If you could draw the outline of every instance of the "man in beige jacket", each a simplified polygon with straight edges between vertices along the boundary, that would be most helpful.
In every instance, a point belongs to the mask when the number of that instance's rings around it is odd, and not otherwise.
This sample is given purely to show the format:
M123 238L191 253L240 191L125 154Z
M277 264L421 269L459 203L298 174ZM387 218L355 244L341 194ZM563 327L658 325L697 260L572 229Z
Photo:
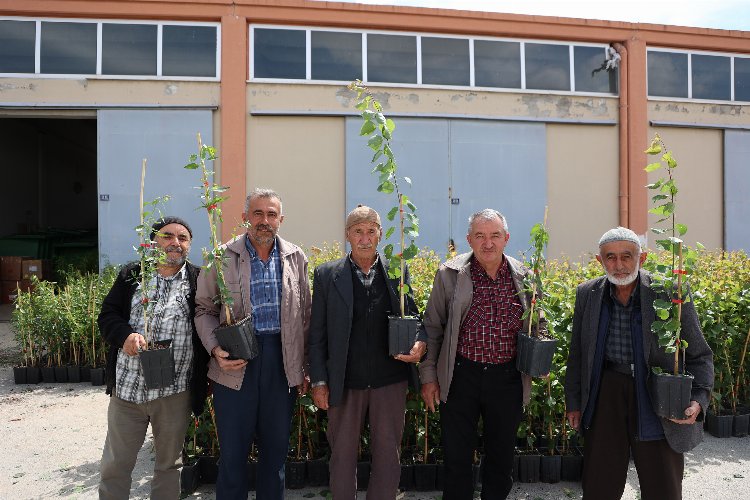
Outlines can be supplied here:
M478 420L482 416L485 459L482 481L482 499L505 499L512 488L513 453L517 428L521 418L522 402L529 402L530 378L519 373L516 367L516 338L523 325L522 314L529 307L530 299L523 289L523 277L528 271L520 262L503 253L510 236L504 216L494 209L485 209L470 216L467 240L473 251L458 256L441 265L436 275L426 310L424 323L428 336L427 358L419 365L423 399L431 410L442 400L441 421L445 468L443 500L469 500L473 498L472 460L477 441Z
M283 218L281 197L270 189L255 189L247 198L243 220L249 224L246 234L235 238L226 244L224 276L226 284L233 297L232 314L236 320L251 315L260 353L253 360L229 359L229 355L218 343L213 330L226 320L223 304L213 302L219 296L215 271L202 273L198 283L195 324L203 345L211 355L208 376L212 383L221 457L217 485L217 499L246 499L248 488L246 464L252 442L257 438L259 457L256 491L257 498L265 500L284 499L284 471L289 439L292 413L297 394L306 393L308 382L304 368L305 346L309 325L311 299L307 270L307 259L301 249L276 235Z

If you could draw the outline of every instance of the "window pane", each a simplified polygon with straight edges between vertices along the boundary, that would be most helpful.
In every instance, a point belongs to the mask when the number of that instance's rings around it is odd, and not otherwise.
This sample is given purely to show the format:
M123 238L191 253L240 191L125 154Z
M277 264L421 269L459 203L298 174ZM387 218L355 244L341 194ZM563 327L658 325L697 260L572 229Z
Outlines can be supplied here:
M570 78L569 45L560 45L525 43L525 50L526 89L552 90L570 90Z
M156 75L157 65L157 25L109 24L104 23L102 27L102 74L111 75Z
M254 33L254 51L253 55L254 65L254 77L260 78L306 79L306 34L304 30L292 30L255 28Z
M699 99L731 100L731 65L729 57L692 54L691 59L692 83L692 98Z
M735 57L734 62L734 70L735 100L738 101L750 101L750 58Z
M574 46L575 90L581 92L588 92L617 93L618 83L618 70L613 68L610 72L606 70L606 49L603 47Z
M0 73L34 73L35 69L35 22L31 21L5 21L0 21Z
M41 72L48 74L96 74L96 55L97 45L96 41L97 25L93 23L49 22L41 22Z
M469 39L462 39L423 37L421 42L422 56L422 83L427 84L468 86L470 81Z
M479 40L474 40L475 85L481 87L521 88L521 76L520 43L516 42L506 42Z
M321 31L311 31L311 78L317 80L332 80L349 81L362 78L362 35L358 33L330 32Z
M416 36L367 34L367 57L368 81L375 82L406 83L417 83L417 63Z
M648 96L677 97L688 98L688 89L687 54L680 53L676 53L649 51L647 55L648 61Z
M162 39L162 76L183 76L216 77L216 44L217 28L212 26L163 26Z

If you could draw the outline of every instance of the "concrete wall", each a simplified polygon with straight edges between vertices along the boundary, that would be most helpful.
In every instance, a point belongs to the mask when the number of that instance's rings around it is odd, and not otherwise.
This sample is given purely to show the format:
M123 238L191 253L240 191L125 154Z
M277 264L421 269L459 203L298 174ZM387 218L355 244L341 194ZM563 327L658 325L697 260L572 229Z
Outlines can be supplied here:
M699 242L709 249L721 248L723 244L723 131L709 129L653 127L649 130L651 138L657 131L679 164L674 173L674 178L679 190L676 201L677 207L676 212L677 222L688 225L688 231L684 238L685 242L692 246ZM667 173L663 168L649 174L649 183L654 182ZM648 240L649 247L654 248L655 235L649 231ZM657 218L649 214L649 227L653 227ZM653 192L649 190L649 204ZM651 163L658 157L649 157ZM665 227L663 222L659 227Z
M252 117L248 123L248 177L247 191L259 187L270 187L279 192L283 200L283 211L285 218L279 233L285 238L306 247L334 241L342 242L344 238L345 200L344 153L344 119L319 117ZM233 221L235 214L225 214L225 221Z
M548 223L550 234L549 255L553 257L564 256L574 261L595 251L598 240L605 231L618 224L618 131L616 126L547 125L548 189L549 208Z
M5 78L0 81L0 103L11 104L23 103L53 105L59 104L92 106L121 105L134 105L167 106L172 105L219 106L220 84L215 82L159 81L113 80L78 78L63 79L59 78Z

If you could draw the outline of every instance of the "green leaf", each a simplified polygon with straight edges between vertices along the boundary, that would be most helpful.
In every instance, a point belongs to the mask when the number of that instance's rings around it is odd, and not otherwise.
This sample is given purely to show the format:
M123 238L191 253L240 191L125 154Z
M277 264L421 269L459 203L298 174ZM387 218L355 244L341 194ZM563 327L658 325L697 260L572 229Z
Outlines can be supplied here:
M677 167L677 163L675 159L673 157L671 153L671 151L667 151L662 157L662 158L668 165L672 169Z
M393 221L395 217L398 213L399 208L396 206L391 209L386 216L388 220Z
M199 167L199 165L195 163L191 163L184 166L185 169L191 169L191 170L200 168Z
M374 151L379 151L381 147L383 140L382 136L377 135L373 135L368 141L368 146Z
M676 228L678 234L681 236L685 235L687 231L687 226L684 224L677 223L676 225L675 223L675 230Z
M386 194L389 194L393 192L395 188L393 183L389 181L385 181L378 186L377 190Z
M395 230L395 226L392 226L388 228L386 232L385 237L386 240L389 239Z
M661 162L656 162L647 165L644 170L647 172L652 172L662 167L662 166Z
M655 195L651 198L653 202L659 201L662 200L670 198L666 195L662 194L658 194L656 195Z
M406 201L405 204L412 212L416 212L416 206L410 201Z
M387 119L385 124L388 131L392 134L396 127L394 121L390 119Z
M369 135L373 132L374 132L376 127L375 126L372 122L368 121L367 121L362 124L360 131L360 136L365 136Z
M393 248L394 248L393 244L387 244L383 249L385 255L387 260L391 260L393 255Z
M405 249L403 253L403 258L408 261L409 260L413 259L418 253L418 247L412 242L410 246Z

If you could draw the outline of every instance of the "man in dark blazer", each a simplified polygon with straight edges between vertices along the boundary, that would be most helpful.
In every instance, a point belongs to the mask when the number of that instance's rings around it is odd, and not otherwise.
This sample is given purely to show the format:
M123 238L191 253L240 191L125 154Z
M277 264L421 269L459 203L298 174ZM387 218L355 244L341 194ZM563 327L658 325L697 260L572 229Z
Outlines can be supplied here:
M356 466L359 441L365 417L368 413L371 432L372 465L367 500L392 500L396 497L400 476L399 449L403 431L407 384L416 363L426 351L426 336L421 327L410 352L391 357L388 351L388 316L399 312L398 279L389 279L386 264L376 251L382 232L379 214L369 207L359 206L347 215L346 236L352 250L345 258L319 265L314 274L311 324L309 336L309 361L314 403L320 408L328 411L328 439L331 446L330 483L333 499L356 499ZM417 316L417 310L410 292L407 298L407 314Z
M684 410L685 418L670 420L657 416L653 408L647 386L652 367L672 370L674 356L661 349L651 327L655 319L653 304L657 296L652 287L649 273L639 269L646 258L637 235L629 229L619 227L606 232L600 240L597 258L607 275L585 282L577 288L572 337L568 361L565 386L568 421L573 428L581 430L585 438L583 484L584 499L603 500L620 499L623 493L631 450L638 474L643 500L681 500L684 454L702 441L702 424L695 421L703 419L713 385L713 355L703 336L692 301L682 306L681 336L688 344L684 362L686 371L694 376L690 405Z

